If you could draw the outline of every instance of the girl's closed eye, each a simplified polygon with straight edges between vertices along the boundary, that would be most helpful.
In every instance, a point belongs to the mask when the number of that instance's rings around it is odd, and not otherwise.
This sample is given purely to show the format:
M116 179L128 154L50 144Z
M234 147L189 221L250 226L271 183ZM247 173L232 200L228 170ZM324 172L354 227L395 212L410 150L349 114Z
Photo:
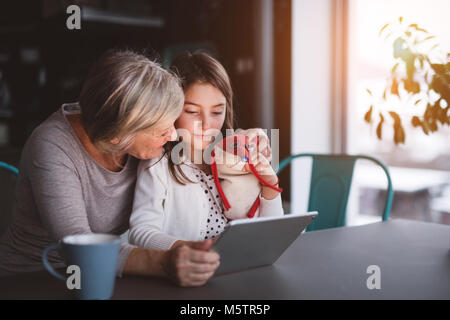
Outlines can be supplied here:
M166 129L161 135L160 133L160 137L166 137L172 134L172 130L175 128L168 128L170 129Z
M214 115L218 116L223 115L223 114L225 110L224 104L219 104L215 106L211 111L213 112L210 112Z

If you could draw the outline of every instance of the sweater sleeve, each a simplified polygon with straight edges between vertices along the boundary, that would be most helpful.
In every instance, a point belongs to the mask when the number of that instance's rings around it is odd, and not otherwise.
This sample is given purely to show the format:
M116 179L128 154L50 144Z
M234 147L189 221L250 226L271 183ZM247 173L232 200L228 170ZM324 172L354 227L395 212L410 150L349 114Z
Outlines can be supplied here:
M283 216L284 212L282 206L281 194L278 194L274 199L270 200L268 200L260 196L260 212L259 216L262 217L279 216Z
M168 175L167 158L162 158L161 160L141 161L139 165L133 205L133 210L130 219L130 230L129 239L130 243L140 247L167 250L179 239L164 232L164 204L167 199L168 187Z
M57 241L68 235L92 233L89 223L80 180L79 176L73 161L58 145L44 137L42 137L31 146L31 156L25 160L24 167L28 175L33 195L39 214L41 220L52 238ZM127 244L122 244L120 248L118 263L116 272L117 276L121 276L127 258L134 246Z

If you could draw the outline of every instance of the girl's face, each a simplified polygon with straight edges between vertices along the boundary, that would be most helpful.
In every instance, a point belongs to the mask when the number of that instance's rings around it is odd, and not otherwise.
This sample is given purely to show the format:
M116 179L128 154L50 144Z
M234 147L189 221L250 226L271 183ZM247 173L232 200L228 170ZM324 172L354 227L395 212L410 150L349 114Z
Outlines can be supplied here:
M183 110L180 116L175 123L176 129L185 129L179 132L183 137L184 142L194 148L194 150L205 150L207 147L219 133L225 121L226 107L226 98L219 89L208 83L197 82L188 87L184 92L185 98Z

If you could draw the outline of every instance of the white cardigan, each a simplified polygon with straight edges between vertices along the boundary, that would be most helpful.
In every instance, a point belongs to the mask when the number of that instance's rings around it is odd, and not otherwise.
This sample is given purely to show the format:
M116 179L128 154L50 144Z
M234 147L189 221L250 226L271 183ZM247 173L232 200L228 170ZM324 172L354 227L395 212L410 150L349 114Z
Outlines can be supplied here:
M209 210L208 198L198 183L188 183L184 186L176 182L169 171L167 158L163 156L162 160L156 159L141 161L139 165L132 213L130 219L130 230L129 239L130 243L141 247L168 250L177 240L194 241L203 240L201 233L206 227ZM283 216L281 197L279 194L275 199L271 200L260 198L260 216ZM182 170L191 181L198 181L194 169L188 163L181 165Z

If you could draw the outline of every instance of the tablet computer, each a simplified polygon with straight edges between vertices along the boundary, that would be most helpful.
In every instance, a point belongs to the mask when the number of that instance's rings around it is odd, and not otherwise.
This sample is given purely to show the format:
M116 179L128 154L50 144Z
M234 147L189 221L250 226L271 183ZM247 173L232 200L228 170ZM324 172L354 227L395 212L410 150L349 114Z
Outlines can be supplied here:
M256 267L273 264L282 254L298 237L317 215L317 212L309 212L305 214L289 214L279 217L263 217L252 219L244 219L234 220L228 223L224 231L218 238L214 244L212 249L220 254L220 259L221 263L215 273L216 275L233 272Z

